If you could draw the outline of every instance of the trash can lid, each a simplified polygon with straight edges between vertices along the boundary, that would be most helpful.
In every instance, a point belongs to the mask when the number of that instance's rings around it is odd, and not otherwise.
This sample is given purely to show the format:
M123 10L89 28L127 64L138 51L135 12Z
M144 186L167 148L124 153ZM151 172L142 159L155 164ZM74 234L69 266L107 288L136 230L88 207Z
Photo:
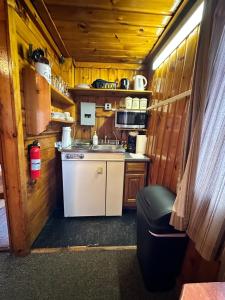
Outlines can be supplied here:
M138 191L137 200L137 209L141 209L143 214L148 222L150 230L155 233L172 233L181 232L174 229L169 223L173 205L175 200L176 195L166 188L162 186L158 185L150 185Z

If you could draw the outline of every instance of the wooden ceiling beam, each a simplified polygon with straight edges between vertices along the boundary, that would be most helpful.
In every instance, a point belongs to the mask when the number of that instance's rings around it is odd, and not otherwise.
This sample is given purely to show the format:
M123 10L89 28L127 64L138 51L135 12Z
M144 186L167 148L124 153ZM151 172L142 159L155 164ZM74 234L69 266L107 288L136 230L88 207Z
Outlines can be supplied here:
M54 41L58 47L64 57L70 57L70 54L66 47L64 43L50 14L43 0L31 0L32 3L40 16L42 20L52 37Z
M82 62L84 61L89 62L98 61L104 63L123 63L121 64L128 63L133 63L142 65L143 61L143 57L139 58L135 57L130 57L122 56L118 57L106 56L97 56L89 57L85 56L81 56L77 58L76 57L76 62Z
M77 61L76 63L76 67L79 68L88 68L105 69L110 69L114 68L115 69L117 68L121 70L142 70L143 68L144 67L139 64L133 63L124 64L120 65L122 64L110 63L92 62L84 62Z
M100 9L94 9L80 8L64 6L52 5L48 5L48 9L51 15L55 22L59 21L72 21L76 20L81 22L85 20L91 22L99 22L107 24L120 24L144 26L157 26L160 24L162 27L166 25L171 18L171 15L150 14L146 14L131 12L126 12L110 11L110 10L106 12Z
M110 11L126 12L130 12L146 14L164 15L168 15L172 16L173 12L171 9L171 5L166 4L168 5L165 8L166 2L172 3L171 2L173 1L164 1L164 5L159 3L160 2L155 2L155 6L153 7L152 1L148 1L150 5L148 7L148 2L144 1L136 1L136 5L132 5L131 1L123 1L122 4L118 1L109 1L105 4L104 4L100 1L96 1L96 0L85 2L81 0L79 1L73 1L75 0L70 1L66 0L67 1L60 2L56 0L45 0L46 4L49 6L57 5L58 6L65 6L78 8L91 9L96 9ZM176 7L174 7L175 11Z

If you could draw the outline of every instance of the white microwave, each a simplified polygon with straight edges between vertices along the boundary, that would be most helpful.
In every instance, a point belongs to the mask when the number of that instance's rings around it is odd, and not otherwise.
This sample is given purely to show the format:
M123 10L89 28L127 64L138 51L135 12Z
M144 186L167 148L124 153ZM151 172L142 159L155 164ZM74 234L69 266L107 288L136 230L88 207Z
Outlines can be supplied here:
M146 111L136 110L117 110L115 113L115 127L120 128L141 129L146 128L147 120L147 113Z

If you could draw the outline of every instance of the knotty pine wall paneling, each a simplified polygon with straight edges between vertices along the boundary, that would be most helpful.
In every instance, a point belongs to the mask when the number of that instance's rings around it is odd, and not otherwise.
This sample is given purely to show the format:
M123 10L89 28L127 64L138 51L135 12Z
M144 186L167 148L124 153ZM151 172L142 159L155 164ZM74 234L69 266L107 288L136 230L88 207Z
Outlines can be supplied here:
M180 174L181 158L181 150L183 133L188 106L188 97L186 99L169 104L155 109L150 112L150 120L147 133L148 137L147 150L147 154L151 157L152 161L149 179L149 184L160 184L165 186L176 192L178 180ZM191 88L198 37L199 32L199 28L196 28L185 40L152 75L150 87L153 93L153 99L152 104L156 103L179 94Z
M33 49L40 48L45 49L52 68L52 73L63 78L72 87L74 83L74 69L72 60L68 59L63 65L60 64L58 59L59 51L47 31L46 33L50 41L52 41L51 46L43 37L43 36L25 11L21 14L19 14L17 8L13 12L13 17L15 24L15 36L17 43L17 59L16 64L19 70L16 70L16 74L19 78L20 88L20 98L22 110L24 138L24 147L25 155L24 160L26 168L27 196L27 213L28 219L27 224L29 235L29 243L31 245L38 235L45 224L52 211L56 206L58 204L62 204L62 189L61 166L60 154L56 150L54 147L54 142L61 140L61 127L50 125L47 131L37 136L30 136L26 134L25 108L24 101L23 78L22 72L23 68L29 64L27 53L28 53L29 44L33 44ZM41 147L41 158L42 162L41 167L41 176L35 184L31 183L30 177L28 156L27 155L27 148L36 138L39 142ZM46 30L40 19L38 20L45 31ZM29 6L31 6L30 2L26 1ZM35 10L31 7L32 10L35 15ZM55 110L59 110L57 107Z
M167 187L175 193L179 179L181 163L182 145L185 121L188 107L188 99L175 102L156 109L151 112L151 116L147 134L148 138L147 153L153 159L150 168L149 184L160 184ZM197 46L199 31L197 27L186 39L154 73L151 79L151 88L153 92L154 103L156 103L164 99L174 96L191 89ZM181 272L178 279L178 287L187 282L205 282L216 281L220 265L218 261L207 262L202 258L195 249L194 243L189 241Z
M75 133L74 137L84 139L91 139L95 130L96 130L98 135L101 140L106 136L110 139L116 139L112 131L116 132L117 137L121 140L126 140L127 136L127 132L121 131L115 128L114 123L114 112L110 111L106 111L102 108L96 108L96 126L91 127L89 126L80 126L79 123L80 106L80 102L95 102L97 106L101 106L105 103L111 103L113 108L119 108L120 102L125 99L122 97L97 97L81 96L74 99L77 105L77 125L75 129ZM128 78L130 81L130 85L133 89L133 77L138 74L145 75L145 70L142 65L138 64L112 63L102 63L94 62L96 63L86 62L77 62L75 66L75 79L74 86L84 83L90 85L94 80L99 79L103 79L107 81L118 82L119 85L122 78Z

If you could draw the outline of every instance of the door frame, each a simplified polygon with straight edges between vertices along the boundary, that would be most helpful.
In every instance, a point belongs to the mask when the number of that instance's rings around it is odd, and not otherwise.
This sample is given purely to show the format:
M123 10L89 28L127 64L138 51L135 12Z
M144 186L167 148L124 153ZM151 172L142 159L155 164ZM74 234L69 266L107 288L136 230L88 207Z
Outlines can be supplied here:
M17 46L13 41L13 28L15 29L12 12L13 8L8 5L7 0L0 1L0 62L1 66L0 73L0 121L1 127L0 134L1 152L3 179L3 183L5 195L10 247L10 251L17 255L24 255L29 253L28 230L26 199L27 200L25 158L23 132L22 116L18 70L18 64L15 60L17 53Z

